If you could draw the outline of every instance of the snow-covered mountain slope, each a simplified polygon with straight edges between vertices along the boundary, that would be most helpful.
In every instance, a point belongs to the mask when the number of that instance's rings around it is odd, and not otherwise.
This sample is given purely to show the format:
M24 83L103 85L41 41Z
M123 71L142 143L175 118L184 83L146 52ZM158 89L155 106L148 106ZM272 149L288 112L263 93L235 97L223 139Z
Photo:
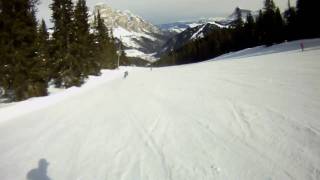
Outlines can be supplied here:
M170 23L158 25L160 29L164 30L165 31L176 33L181 33L189 28L192 28L206 24L211 24L224 28L228 26L223 25L218 22L219 20L223 20L226 18L202 18L197 20L191 21L182 21Z
M206 23L206 24L199 25L191 28L191 27L176 35L166 42L159 53L159 55L165 54L177 49L185 45L191 41L193 41L197 39L203 38L215 30L216 30L222 27L218 25L210 23Z
M194 28L194 27L206 24L212 24L220 27L221 28L226 28L230 26L236 19L236 9L233 13L226 17L216 17L202 18L194 20L186 21L182 21L170 23L162 24L158 25L159 28L165 31L180 33L184 31L189 28ZM256 12L244 9L240 9L243 20L246 21L246 18L250 12L253 16L257 16L258 14L258 12Z
M114 36L122 42L126 50L131 50L127 52L127 56L132 57L138 57L143 59L144 57L149 56L153 53L159 50L159 49L166 41L170 36L170 34L166 34L161 31L158 27L153 25L142 18L134 14L129 11L125 11L115 10L105 4L99 4L95 6L95 7L91 17L91 23L94 19L94 15L99 11L107 27L112 30ZM139 51L139 53L129 53L133 51Z
M232 14L225 18L203 18L199 20L195 21L189 21L173 23L160 25L158 26L163 30L169 32L173 32L178 33L168 40L157 54L158 57L162 55L178 49L191 41L203 38L215 30L219 28L229 28L235 22L236 18L236 9ZM244 22L249 13L252 13L252 11L240 9Z
M247 54L243 51L239 57L235 54L221 59L195 64L165 68L143 69L129 69L128 79L122 79L122 71L109 71L102 76L88 82L85 87L68 90L45 98L37 98L0 108L0 180L26 179L27 174L32 178L67 180L106 179L113 180L151 179L156 180L201 179L210 180L287 179L320 180L320 70L320 39L304 41L306 48L304 52L300 52L298 42L287 43L267 48L262 51L261 47L247 50Z
M143 33L147 33L145 32L152 33L161 33L161 32L157 27L146 21L142 18L132 13L128 10L123 11L117 10L112 9L111 7L105 4L99 4L95 6L94 11L94 15L98 11L100 11L101 16L104 20L106 25L109 27L113 28L118 27L122 27L127 30L129 31Z

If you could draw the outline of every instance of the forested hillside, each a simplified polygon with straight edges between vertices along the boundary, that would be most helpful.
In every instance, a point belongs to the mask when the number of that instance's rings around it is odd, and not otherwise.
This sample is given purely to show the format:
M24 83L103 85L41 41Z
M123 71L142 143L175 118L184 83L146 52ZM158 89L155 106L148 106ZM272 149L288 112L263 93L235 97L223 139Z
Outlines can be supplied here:
M94 26L90 26L88 20L88 8L85 0L79 0L74 4L72 0L53 0L50 6L52 13L51 20L53 24L51 37L46 26L45 21L37 22L36 17L38 0L0 0L0 82L1 94L10 101L19 101L30 97L47 95L47 87L49 83L53 84L57 87L67 88L73 86L79 86L83 84L88 75L99 75L101 68L113 69L117 67L117 49L115 41L108 29L105 26L99 14L95 18ZM121 58L121 62L126 64L126 58L122 49Z
M317 13L317 9L320 5L319 0L298 0L295 8L292 6L288 0L288 7L286 11L282 13L276 5L273 0L264 0L264 8L260 10L258 16L256 17L249 13L247 17L242 16L240 8L236 8L236 19L229 28L221 28L213 31L208 35L203 38L195 39L183 46L173 50L162 57L159 61L154 64L158 66L176 65L197 62L213 58L222 54L246 48L262 45L268 46L286 41L296 40L296 39L320 37L320 23L315 18L320 16ZM247 20L243 21L243 17Z

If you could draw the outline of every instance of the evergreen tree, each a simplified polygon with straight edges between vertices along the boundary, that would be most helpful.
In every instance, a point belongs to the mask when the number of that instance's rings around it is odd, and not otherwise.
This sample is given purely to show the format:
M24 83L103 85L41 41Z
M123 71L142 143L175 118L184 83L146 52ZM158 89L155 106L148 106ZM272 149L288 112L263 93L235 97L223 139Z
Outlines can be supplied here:
M238 28L239 29L243 27L244 23L242 17L242 13L240 8L238 7L236 7L235 11L236 15L236 19L233 24L234 24L235 28Z
M45 21L44 22L43 18L38 28L37 41L37 51L38 59L39 59L37 64L36 71L41 74L46 81L46 82L50 80L51 69L50 67L49 48L49 43L50 45L49 39L49 35Z
M38 31L38 37L37 41L38 45L38 55L43 62L48 63L49 53L48 55L49 43L49 35L45 21L44 22L43 18L39 26Z
M300 33L300 38L306 38L319 37L320 35L320 24L318 18L319 17L317 9L320 7L320 1L318 0L297 0L297 6L296 4L297 10L297 17L299 25L299 27L298 31L302 33Z
M119 61L120 66L129 66L130 64L128 57L127 57L125 52L123 48L123 46L121 42L118 42L121 44L119 49L120 53L120 60L119 58L120 63Z
M109 67L108 66L108 64L105 52L107 43L109 39L108 34L108 30L104 23L103 19L101 18L100 11L98 11L95 17L95 35L96 53L97 59L99 63L100 67L105 68Z
M8 9L8 4L11 2L7 2L3 0L0 0L0 56L1 54L0 61L0 88L3 88L4 91L7 91L9 88L9 83L10 79L9 75L9 60L8 60L10 45L8 44L9 40L9 32L8 25L10 21L7 19L11 16L7 13L11 12Z
M89 15L88 14L88 8L85 0L79 0L76 5L74 13L74 30L75 40L72 47L74 56L80 61L82 73L83 78L87 77L87 75L97 75L99 72L99 68L95 62L93 57L94 55L93 42L93 38L90 34L89 30L90 26L88 22Z
M100 13L98 10L96 17L95 34L96 54L101 68L108 69L115 69L117 66L117 49L115 45L115 41L114 39L107 28L104 23L104 21L101 17Z
M257 43L256 24L253 17L251 13L249 13L246 18L246 22L244 26L244 30L243 35L246 42L245 43L245 47L252 47L256 45Z
M288 9L285 13L286 23L284 20L280 11L272 0L265 0L263 10L260 10L256 20L249 13L246 23L242 24L240 19L241 15L239 7L236 10L237 18L232 25L232 28L216 30L205 37L191 42L178 49L176 49L165 55L157 62L154 64L158 66L176 65L200 61L218 56L218 55L232 51L236 51L245 48L263 44L266 45L271 45L274 43L280 43L285 40L291 40L300 37L308 38L317 37L320 35L320 31L317 25L318 21L313 18L317 17L314 9L320 1L304 0L298 0L298 12L294 8L290 6L290 0L288 4ZM305 12L307 8L309 12Z
M265 32L263 37L263 42L267 44L267 45L271 45L274 43L275 29L276 28L275 25L276 7L273 0L265 0L264 6L263 19L263 31Z
M52 21L54 25L53 29L54 31L52 36L56 46L57 46L57 54L61 54L64 55L70 52L70 45L73 41L73 29L72 31L73 25L74 25L72 21L73 15L73 4L71 0L53 0L53 1L50 7L53 13L52 14Z
M276 8L274 20L274 25L273 34L274 38L273 39L275 43L279 43L283 42L284 36L284 21L279 8Z
M116 40L113 35L112 30L110 30L109 33L109 39L107 45L107 50L109 54L109 59L111 66L109 68L113 69L116 68L117 64L116 60L117 56L117 52L119 49L120 53L120 57L123 62L119 64L125 64L125 63L127 59L126 55L123 48L122 42L120 40L121 45L120 48L117 48L117 45Z
M265 0L264 3L264 8L265 12L270 13L275 12L276 8L275 4L273 0Z
M266 35L264 28L265 24L264 26L264 18L262 10L259 10L258 17L257 15L256 22L256 29L255 27L256 32L257 44L260 45L264 43L263 40L264 42L265 33Z
M243 29L244 23L242 17L241 9L238 6L235 10L236 14L236 19L233 24L234 24L234 29L233 36L234 40L233 42L232 49L236 50L237 49L245 46L244 43Z
M54 70L53 74L55 85L58 87L63 87L80 86L83 82L84 78L82 74L81 64L81 60L76 58L74 49L75 37L75 28L73 20L74 18L74 13L72 0L53 0L50 8L53 12L52 17L52 21L54 25L53 29L54 31L52 37L52 49L54 61Z
M286 35L286 39L289 40L293 40L298 38L298 36L296 32L298 29L297 20L297 16L296 9L290 5L290 0L288 0L288 8L284 13L284 17L286 21L285 31Z
M260 43L268 45L272 45L273 43L277 43L282 41L283 39L283 32L284 22L281 14L279 9L276 6L273 0L265 0L264 4L264 8L262 12L261 10L257 19L257 27L258 35Z
M9 1L1 0L0 3L0 39L1 58L0 69L1 85L6 91L6 95L11 97L14 100L22 100L34 96L41 96L47 94L47 84L46 79L39 69L39 62L40 60L37 55L37 24L35 16L37 1L35 0L15 0Z

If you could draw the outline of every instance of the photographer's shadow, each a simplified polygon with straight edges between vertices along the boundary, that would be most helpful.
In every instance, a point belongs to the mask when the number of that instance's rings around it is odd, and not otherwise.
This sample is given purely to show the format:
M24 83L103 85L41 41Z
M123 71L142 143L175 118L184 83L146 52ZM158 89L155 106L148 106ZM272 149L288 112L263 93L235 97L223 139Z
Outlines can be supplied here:
M26 178L28 179L26 180L52 180L48 177L47 172L47 171L49 164L46 159L40 159L38 163L38 167L29 171Z

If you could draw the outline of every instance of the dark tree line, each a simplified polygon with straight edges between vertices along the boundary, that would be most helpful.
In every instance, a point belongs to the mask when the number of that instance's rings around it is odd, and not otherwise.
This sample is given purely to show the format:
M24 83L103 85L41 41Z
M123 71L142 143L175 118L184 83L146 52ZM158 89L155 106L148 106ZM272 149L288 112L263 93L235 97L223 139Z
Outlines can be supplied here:
M173 51L168 54L163 56L159 61L154 64L158 66L176 65L197 62L216 57L222 54L246 48L262 45L270 46L270 45L283 42L305 38L311 38L320 37L320 24L318 20L318 14L316 10L320 2L319 0L298 0L296 7L292 7L289 0L288 3L288 8L282 15L279 9L275 4L273 0L264 0L264 7L255 18L250 14L246 17L246 21L244 23L240 8L236 8L237 19L232 23L230 28L223 28L214 31L207 36L201 39L194 40L180 48Z
M52 13L53 33L50 35L46 26L45 21L37 22L36 16L38 0L0 0L0 88L5 97L13 101L17 101L36 96L43 96L47 95L48 84L53 82L56 87L67 88L73 86L80 86L89 75L99 75L101 68L115 69L117 65L117 50L115 40L110 32L106 27L99 13L95 16L95 21L91 27L88 21L88 9L85 0L79 0L74 5L72 0L54 0L50 6ZM122 58L126 58L123 53Z

